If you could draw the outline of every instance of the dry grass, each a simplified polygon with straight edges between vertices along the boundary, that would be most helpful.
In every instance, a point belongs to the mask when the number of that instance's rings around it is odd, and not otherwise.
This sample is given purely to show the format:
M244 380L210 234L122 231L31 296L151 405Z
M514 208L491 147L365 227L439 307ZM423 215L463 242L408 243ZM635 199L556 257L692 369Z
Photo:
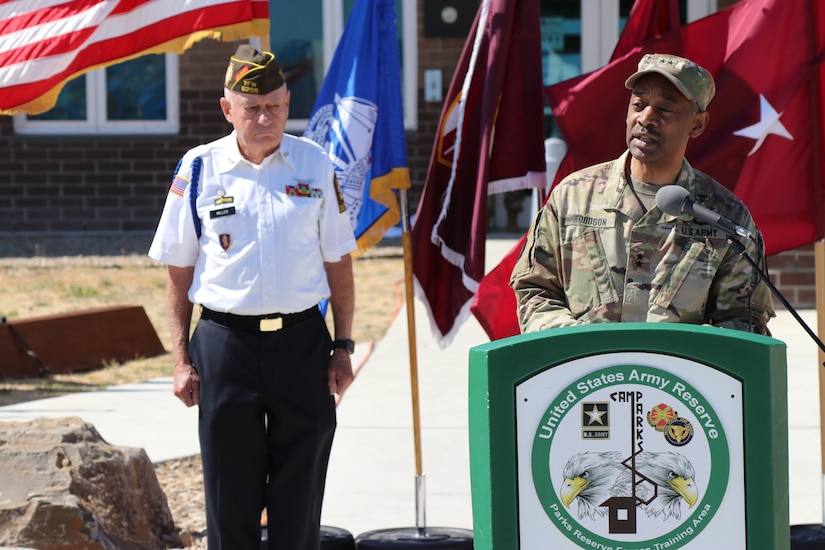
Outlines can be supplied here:
M166 350L170 348L165 308L166 268L162 265L142 256L114 256L109 257L15 258L0 259L0 277L4 288L3 297L0 301L0 317L6 317L9 322L34 317L112 306L138 305L143 307ZM393 247L376 247L354 262L356 289L356 310L353 337L358 343L381 339L389 326L399 304L399 292L403 292L403 260L401 248ZM108 364L90 371L55 375L45 378L18 380L0 379L0 405L59 395L72 392L100 389L117 384L137 382L172 374L171 356L167 353L159 356L120 363Z

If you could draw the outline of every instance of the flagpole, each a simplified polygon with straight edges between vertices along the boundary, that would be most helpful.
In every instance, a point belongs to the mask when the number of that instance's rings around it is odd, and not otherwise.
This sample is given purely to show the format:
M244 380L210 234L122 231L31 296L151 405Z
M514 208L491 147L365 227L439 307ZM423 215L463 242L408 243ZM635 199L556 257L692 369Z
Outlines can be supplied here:
M815 256L816 294L815 302L816 306L818 330L820 337L825 337L825 285L820 279L820 274L825 272L825 241L820 240L815 243ZM821 469L822 475L820 480L823 493L823 514L822 525L825 526L825 432L822 431L825 426L825 373L823 368L819 368L820 420ZM825 361L825 353L820 349L818 352L818 361L821 366Z
M822 280L822 276L825 272L825 240L820 239L814 244L815 256L815 304L817 316L817 325L818 337L822 338L825 331L825 284ZM818 368L820 412L820 425L821 473L820 484L822 504L822 516L819 534L822 541L825 530L825 375L822 368ZM823 128L815 123L813 127L813 150L821 153L814 153L813 177L815 181L823 182L823 175L821 158L823 141ZM818 79L814 78L810 85L812 90L811 97L811 113L819 122L825 122L825 114L823 114L821 100L823 92ZM809 2L807 6L809 12L812 16L809 20L808 27L811 37L815 39L817 34L814 30L813 23L817 14L813 4ZM818 365L825 365L825 353L819 348L818 353ZM819 235L823 235L823 219L820 215L817 221L817 231ZM821 205L823 198L823 191L820 183L816 199ZM808 40L812 58L816 58L816 52L813 46L813 40Z
M424 536L426 532L426 512L425 477L423 473L422 460L418 373L417 362L417 350L415 324L412 241L407 188L399 189L401 214L403 255L404 259L407 320L412 401L415 465L415 495L416 517L416 531L419 536Z

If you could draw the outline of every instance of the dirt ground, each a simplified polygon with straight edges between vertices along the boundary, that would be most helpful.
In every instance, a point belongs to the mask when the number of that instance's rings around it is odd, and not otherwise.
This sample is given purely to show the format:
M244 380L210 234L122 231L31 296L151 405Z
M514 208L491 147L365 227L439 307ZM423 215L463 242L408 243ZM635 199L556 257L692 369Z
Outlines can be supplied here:
M0 279L4 289L0 303L0 316L9 322L47 315L69 313L109 306L142 306L166 350L170 348L165 306L166 268L146 256L92 256L20 258L0 258ZM381 247L373 248L354 262L356 305L353 340L364 343L379 339L386 331L399 306L404 290L403 254L401 247ZM99 389L110 385L137 382L161 376L172 376L172 366L169 354L122 363L111 363L91 371L20 380L3 379L0 359L0 406L73 392Z
M68 313L109 306L142 306L165 348L169 349L165 304L166 271L164 266L144 256L91 256L20 258L0 258L0 276L4 289L0 305L0 316L10 322L46 315ZM384 335L401 305L404 293L404 270L403 253L400 247L377 246L354 262L356 305L353 339L360 344L378 340ZM107 364L93 370L20 380L4 379L0 368L0 406L74 392L98 390L113 385L135 382L172 375L171 355L166 354L122 363ZM206 548L205 524L200 456L192 456L155 464L156 476L165 493L183 544L188 548Z

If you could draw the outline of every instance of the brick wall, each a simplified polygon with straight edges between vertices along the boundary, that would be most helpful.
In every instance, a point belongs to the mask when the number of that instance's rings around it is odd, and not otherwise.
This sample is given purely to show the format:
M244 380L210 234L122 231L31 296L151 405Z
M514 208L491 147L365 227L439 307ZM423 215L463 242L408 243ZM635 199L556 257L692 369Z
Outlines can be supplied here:
M772 281L792 306L800 308L810 308L816 306L816 282L814 245L812 244L769 257L768 264ZM775 298L774 302L776 307L782 307L781 303Z
M181 58L180 83L181 133L176 136L58 136L23 136L14 134L12 117L0 116L0 174L0 233L6 240L33 233L97 235L134 232L151 233L155 228L169 185L171 175L182 153L190 147L225 134L229 128L220 111L219 100L226 60L236 45L206 40L198 43Z
M442 97L446 97L456 66L465 42L465 38L425 38L424 33L424 0L418 0L418 18L417 25L419 38L418 45L418 123L417 132L407 134L407 148L412 188L410 192L410 205L412 210L416 209L425 180L443 104L442 102L426 102L424 96L424 73L428 70L440 70L442 74Z

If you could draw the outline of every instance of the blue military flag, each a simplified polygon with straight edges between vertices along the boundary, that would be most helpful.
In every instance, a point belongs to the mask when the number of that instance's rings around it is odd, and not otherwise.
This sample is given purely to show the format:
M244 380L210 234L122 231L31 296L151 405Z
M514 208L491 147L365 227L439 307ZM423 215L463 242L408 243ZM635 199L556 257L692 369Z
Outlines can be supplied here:
M315 104L304 135L323 146L330 154L351 220L360 253L377 243L388 229L400 221L399 205L393 189L408 188L410 184L404 133L399 54L396 29L395 0L357 0L348 20Z

